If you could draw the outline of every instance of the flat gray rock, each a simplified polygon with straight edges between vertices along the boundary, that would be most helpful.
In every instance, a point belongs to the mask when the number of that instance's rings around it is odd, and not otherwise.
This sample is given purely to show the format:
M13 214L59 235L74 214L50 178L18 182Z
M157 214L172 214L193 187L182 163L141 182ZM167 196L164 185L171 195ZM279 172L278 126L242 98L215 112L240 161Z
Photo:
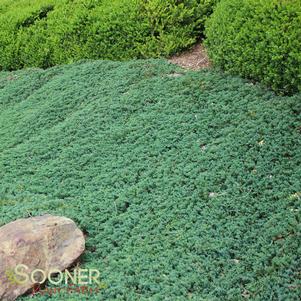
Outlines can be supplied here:
M30 279L25 283L20 284L16 276L11 276L16 267L22 264L28 267L25 274L29 274L36 269L41 269L47 274L54 269L62 271L71 266L85 250L85 239L82 232L71 219L48 215L25 219L21 219L10 223L0 228L0 301L11 301L22 295L32 289L34 285ZM37 277L40 277L38 272Z

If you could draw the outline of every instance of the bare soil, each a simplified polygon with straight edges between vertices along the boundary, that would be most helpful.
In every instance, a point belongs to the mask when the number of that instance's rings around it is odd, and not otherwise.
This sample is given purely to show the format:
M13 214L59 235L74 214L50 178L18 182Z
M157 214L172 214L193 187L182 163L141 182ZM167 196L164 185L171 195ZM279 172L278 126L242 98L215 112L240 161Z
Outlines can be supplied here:
M176 64L186 69L194 70L198 70L206 68L209 68L211 65L206 50L202 44L198 44L194 46L191 49L180 54L174 56L169 59L170 63Z

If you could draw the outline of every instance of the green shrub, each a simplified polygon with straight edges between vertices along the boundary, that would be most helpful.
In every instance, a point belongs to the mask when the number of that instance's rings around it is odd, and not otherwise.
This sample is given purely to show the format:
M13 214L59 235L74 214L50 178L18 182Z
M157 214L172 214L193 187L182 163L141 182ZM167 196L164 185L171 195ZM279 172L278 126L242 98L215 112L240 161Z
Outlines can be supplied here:
M249 0L224 0L217 6L215 11L206 24L206 32L209 54L215 65L231 73L240 75L263 83L277 92L283 94L289 94L301 91L301 4L300 0L273 0L269 1Z
M0 4L0 69L8 70L19 69L25 67L41 67L46 68L57 64L70 63L82 59L105 59L122 60L134 58L140 58L168 56L186 48L196 42L202 35L205 21L212 11L213 7L217 0L168 0L164 1L158 0L36 0L23 0L11 1L7 0Z
M142 44L138 45L139 52L145 57L152 57L167 56L194 44L196 40L202 37L205 22L209 15L211 15L214 6L218 0L164 0L139 0L139 8L140 14L144 16L148 31L147 39Z

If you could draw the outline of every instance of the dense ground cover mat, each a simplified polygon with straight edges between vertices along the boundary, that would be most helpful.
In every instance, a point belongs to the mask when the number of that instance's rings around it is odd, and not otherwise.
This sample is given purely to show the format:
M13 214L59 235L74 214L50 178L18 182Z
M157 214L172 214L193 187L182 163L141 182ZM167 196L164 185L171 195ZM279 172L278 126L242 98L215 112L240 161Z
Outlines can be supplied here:
M89 297L78 294L68 295L36 296L35 300L272 300L299 300L301 283L300 274L301 255L300 224L301 170L300 95L280 97L240 79L209 71L187 72L164 61L148 60L123 63L105 61L85 62L44 70L36 69L0 73L0 226L18 218L45 214L62 215L73 219L87 235L87 250L80 262L80 268L99 268L103 285L100 292Z
M79 0L75 1L67 0L6 0L0 2L0 70L14 70L32 66L45 68L59 64L74 62L80 59L105 59L122 60L132 58L139 58L169 56L195 43L203 34L204 22L211 13L216 0L185 0L181 1L173 0Z
M215 65L231 73L238 74L256 81L259 81L271 88L278 93L287 94L295 93L301 90L301 2L298 0L284 1L280 0L262 1L254 0L225 0L220 2L210 20L208 20L206 32L209 54Z

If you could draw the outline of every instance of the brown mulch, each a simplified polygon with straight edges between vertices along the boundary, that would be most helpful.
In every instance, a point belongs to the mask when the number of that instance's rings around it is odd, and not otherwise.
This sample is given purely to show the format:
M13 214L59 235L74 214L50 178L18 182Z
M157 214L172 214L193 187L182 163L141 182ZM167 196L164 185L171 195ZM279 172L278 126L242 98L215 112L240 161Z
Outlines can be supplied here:
M194 70L198 70L206 68L208 68L211 66L206 50L202 44L198 44L191 48L191 49L180 54L174 56L169 59L170 63L176 64L186 69Z

